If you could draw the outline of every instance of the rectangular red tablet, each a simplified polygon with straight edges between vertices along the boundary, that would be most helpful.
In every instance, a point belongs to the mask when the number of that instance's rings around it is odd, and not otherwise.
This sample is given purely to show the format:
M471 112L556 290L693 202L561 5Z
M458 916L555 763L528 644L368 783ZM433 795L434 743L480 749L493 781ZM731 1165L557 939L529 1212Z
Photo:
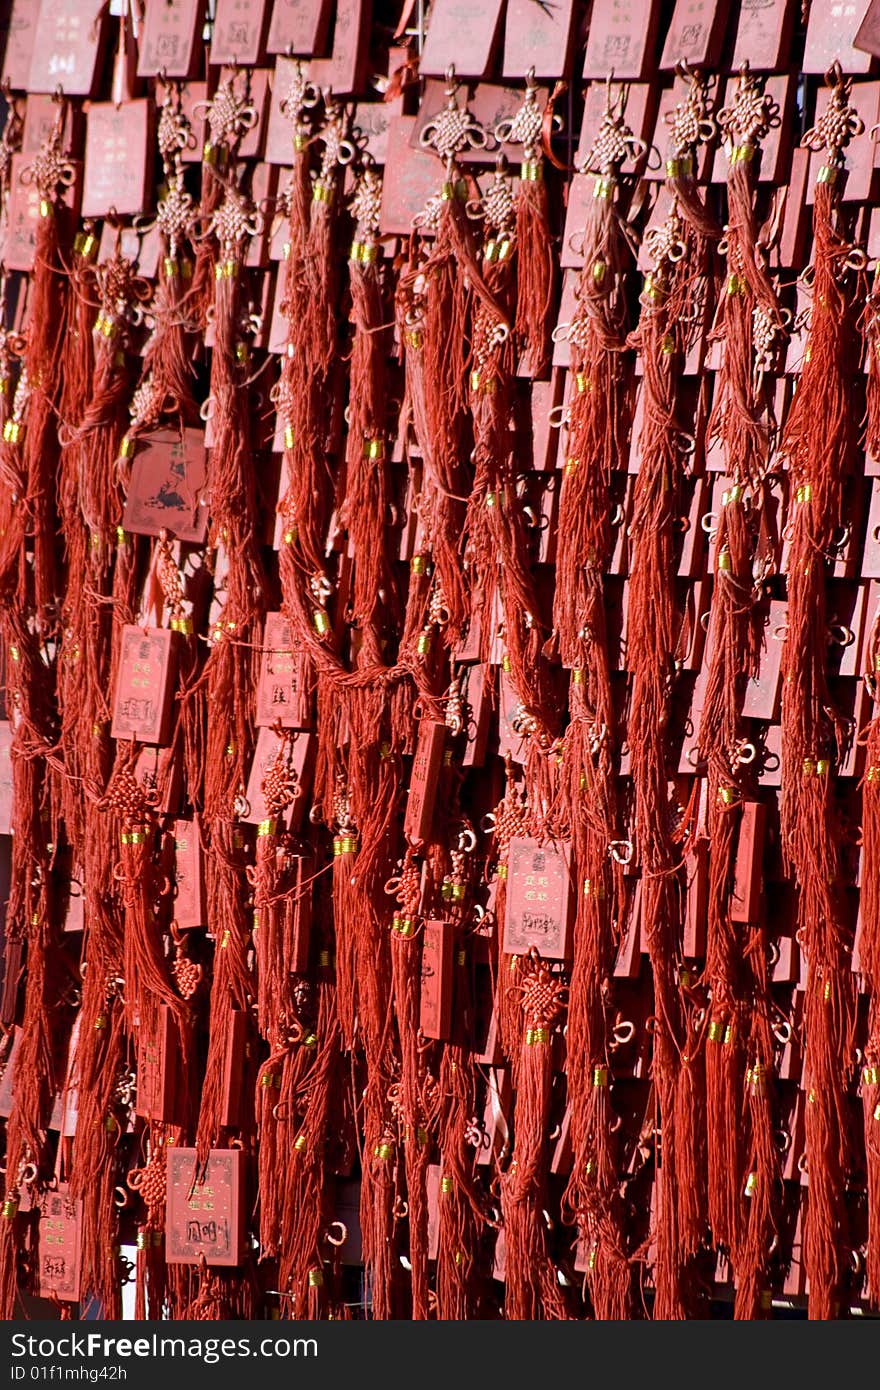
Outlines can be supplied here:
M242 1149L211 1149L203 1173L200 1169L195 1148L170 1147L167 1153L166 1223L166 1263L198 1265L203 1255L209 1266L235 1267L243 1261L245 1245L244 1198L244 1175L245 1155Z
M563 843L542 845L532 838L518 837L511 840L508 855L508 877L503 949L506 954L525 955L534 946L543 958L561 960L569 958L573 903L569 845Z
M64 1302L77 1302L80 1297L81 1270L82 1198L73 1199L65 1182L44 1193L40 1199L37 1236L38 1258L38 1288L40 1297L60 1300Z
M170 733L174 673L173 634L170 629L147 628L127 623L122 629L120 657L110 736L119 740L129 740L158 745L166 743Z
M424 925L421 937L422 944L420 998L420 1028L427 1038L448 1040L451 1030L453 994L453 950L455 929L452 923L440 920L428 920Z

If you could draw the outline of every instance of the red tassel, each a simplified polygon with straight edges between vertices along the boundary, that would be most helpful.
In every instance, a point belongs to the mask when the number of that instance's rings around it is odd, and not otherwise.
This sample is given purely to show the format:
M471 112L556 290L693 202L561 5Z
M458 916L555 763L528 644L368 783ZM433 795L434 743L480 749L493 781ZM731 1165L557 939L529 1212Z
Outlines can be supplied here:
M80 789L92 737L81 744L80 727L88 713L87 685L97 663L89 647L101 646L101 626L111 621L109 615L96 612L97 604L87 607L85 599L90 558L88 529L81 505L80 484L85 448L78 432L93 393L94 352L98 335L93 332L98 294L93 263L98 241L89 230L76 236L70 273L65 341L59 368L62 381L59 436L62 445L57 490L57 504L63 537L67 574L62 611L62 644L57 676L57 700L61 726L59 740L66 776L59 777L58 796L74 864L82 870L86 852L85 829L86 805ZM92 725L101 717L98 709L93 709ZM101 706L106 706L106 687L101 692Z
M357 221L349 262L353 333L350 363L349 429L346 456L346 488L338 519L348 532L355 559L351 604L351 624L360 634L359 665L368 666L381 662L384 633L396 624L396 584L388 556L388 522L391 512L390 476L385 456L387 401L386 361L389 324L387 320L377 233L381 198L381 180L371 169L359 173L352 209Z
M578 1223L580 1236L589 1251L588 1284L596 1318L616 1320L630 1315L631 1282L613 1131L617 1126L609 1094L613 1033L607 1014L607 984L612 975L618 946L614 924L620 918L623 901L620 860L626 855L619 832L613 791L612 730L609 726L602 738L595 738L595 723L576 673L572 679L570 703L573 719L565 737L563 774L569 783L572 837L577 866L578 900L567 1024L567 1080L573 1160L565 1201ZM609 843L619 858L609 857Z
M288 900L283 890L283 841L280 837L280 820L298 792L297 780L289 770L289 747L291 736L278 729L279 745L275 760L265 772L262 781L262 790L267 816L258 824L256 862L253 876L254 896L254 935L257 969L257 1015L260 1032L276 1048L285 1036L283 1022L290 1009L290 977L293 967L286 929L289 921Z
M167 1289L164 1241L166 1185L166 1145L174 1141L174 1134L166 1131L164 1125L152 1124L147 1132L146 1160L143 1168L132 1170L127 1177L128 1186L141 1198L145 1208L145 1219L137 1229L136 1298L136 1318L141 1319L149 1318L156 1320L162 1317Z
M737 1280L734 1314L737 1319L754 1319L767 1316L768 1302L768 1262L777 1227L776 1209L780 1174L780 1157L776 1140L773 1077L774 1044L770 1016L771 1005L764 929L758 926L751 928L751 938L746 949L753 979L752 989L753 1013L750 1022L750 1054L753 1060L746 1072L749 1144L745 1151L747 1162L743 1190L747 1200L747 1211L736 1256Z
M602 131L583 168L596 173L592 210L584 236L584 265L578 289L578 309L569 330L573 365L569 450L561 491L554 615L562 660L574 668L570 690L571 722L564 741L562 792L576 857L579 894L568 1018L568 1091L574 1164L565 1199L578 1222L581 1241L589 1251L587 1280L596 1317L604 1319L626 1317L630 1306L630 1275L624 1238L609 1089L610 1030L606 1018L605 985L612 973L617 949L614 926L622 900L620 870L609 856L609 845L623 858L614 787L616 733L606 629L603 575L608 566L613 541L611 475L619 467L633 404L624 373L626 340L626 278L631 256L615 201L619 163L636 143L620 112L616 113L610 97Z
M841 829L834 794L833 759L837 734L827 683L827 615L824 559L841 519L842 485L853 443L851 384L855 370L852 301L845 280L849 247L838 225L837 180L842 167L841 151L855 126L848 101L850 88L836 65L829 75L830 94L827 111L805 139L809 147L823 150L823 161L816 186L813 221L815 247L812 319L800 382L783 435L780 454L789 462L791 544L788 577L788 632L783 654L781 825L784 858L798 889L797 935L806 956L808 972L805 999L806 1150L809 1179L804 1238L811 1318L836 1317L850 1242L846 1206L849 1117L846 1089L854 1022L853 980L850 968L851 941L840 884Z
M360 1214L365 1271L371 1298L373 1319L387 1320L400 1314L400 1263L395 1257L394 1232L398 1153L392 1126L386 1087L383 1083L383 1059L374 1046L366 1048L367 1079L363 1103L363 1145Z
M205 118L209 135L202 152L202 181L199 221L206 230L198 241L191 285L183 301L185 312L198 331L203 334L207 324L208 312L214 300L215 250L210 232L212 220L223 202L227 187L227 177L244 134L256 124L257 114L250 101L250 73L248 69L234 69L230 76L220 83L212 99L206 103Z
M111 768L109 691L113 688L115 623L131 620L135 571L121 533L123 502L117 466L117 446L123 427L128 381L122 350L129 340L136 305L144 290L128 263L116 255L99 275L90 266L98 244L88 230L75 243L68 356L91 364L91 376L80 386L70 385L61 406L65 424L59 504L66 543L68 575L58 687L65 775L61 780L61 803L74 866L84 882L86 976L73 1062L80 1117L73 1143L70 1192L82 1202L82 1281L100 1298L108 1315L121 1315L118 1258L118 1212L115 1201L117 1143L124 1115L117 1089L131 1025L123 1010L125 908L116 875L118 857L114 849L120 827L115 814L109 824L103 799Z
M866 677L875 700L875 712L868 729L866 744L866 768L863 781L862 834L862 862L860 967L869 997L868 1030L861 1081L867 1183L867 1215L868 1227L865 1251L865 1273L867 1294L874 1307L880 1305L880 718L876 710L876 684L880 671L880 618L874 617L874 638L869 646L870 662ZM866 332L869 357L868 384L868 435L865 445L873 456L880 440L875 433L880 425L880 366L875 359L878 349L873 296L868 305L871 316Z
M564 1300L548 1248L544 1219L548 1156L546 1141L552 1074L552 1041L567 999L567 990L535 951L524 963L521 983L517 988L524 1023L517 1086L515 1142L511 1165L503 1176L501 1190L506 1260L505 1316L512 1320L557 1319L566 1317Z
M342 852L343 873L348 873L351 908L349 919L334 906L337 947L337 979L341 988L338 960L345 938L353 932L357 1028L363 1046L367 1071L363 1104L364 1158L362 1167L361 1214L365 1264L371 1288L374 1318L395 1317L400 1295L400 1264L392 1257L398 1156L395 1134L396 1128L385 1078L399 1069L391 1012L392 985L389 933L377 907L393 867L391 830L399 805L402 789L399 758L388 743L384 719L384 698L365 694L351 703L351 740L348 763L348 785L352 815L358 830L355 854ZM340 1008L340 1018L345 1032L345 1018Z
M329 953L324 951L319 965L315 1028L303 1033L301 1047L306 1068L296 1115L291 1117L296 1129L289 1152L289 1172L286 1186L278 1286L291 1298L290 1315L297 1318L320 1316L327 1309L328 1295L325 1284L328 1243L340 1243L346 1232L333 1228L329 1218L332 1207L330 1146L339 1128L339 1093L342 1081L340 1034L335 1004L335 989L329 972Z
M475 469L474 486L468 505L464 547L470 559L470 585L483 602L471 610L471 622L479 621L484 646L489 646L496 595L500 596L503 613L505 657L522 709L522 720L534 742L547 749L558 724L558 712L543 651L540 605L530 565L525 510L518 500L514 443L511 427L513 379L512 345L508 327L513 289L513 263L510 251L513 236L511 195L505 166L500 163L483 199L487 237L484 249L484 279L491 298L477 298L473 314L473 369L470 374Z
M193 275L193 264L187 253L187 241L193 218L192 199L185 187L183 153L193 136L183 108L180 84L169 85L159 119L157 139L164 170L165 195L159 203L157 222L162 235L162 254L159 262L158 281L153 306L154 329L144 351L144 368L159 408L188 422L194 421L197 415L193 391L193 346L187 312L187 282Z
M493 843L494 870L492 908L496 924L497 941L501 942L506 914L508 855L510 843L513 838L527 833L528 811L514 780L512 765L507 763L507 784L504 797L494 810ZM495 987L495 1005L502 1051L515 1067L520 1051L521 1022L516 987L519 983L520 960L518 956L501 953L499 945L499 959Z
M502 133L503 138L522 144L522 159L516 203L517 295L514 334L518 348L523 352L528 373L534 378L542 378L547 374L550 363L551 330L554 312L555 266L554 245L549 223L548 197L539 145L543 122L537 103L537 90L532 69L527 76L523 104Z
M868 455L873 459L880 457L880 267L877 268L871 294L867 297L863 321L865 342L866 388L866 421L865 448Z
M439 1122L440 1146L440 1176L438 1200L438 1249L436 1265L437 1317L442 1320L460 1321L480 1316L482 1280L478 1259L480 1233L484 1218L475 1188L475 1152L467 1138L468 1127L476 1109L476 1080L472 1052L458 1045L450 1043L443 1048L439 1080L442 1100Z
M266 589L256 535L255 473L251 451L248 395L241 365L248 353L240 338L240 282L244 244L254 225L243 196L230 185L211 222L220 250L215 276L214 324L216 337L212 360L211 387L214 434L207 485L212 502L213 542L221 545L228 564L223 607L213 624L211 648L201 678L210 712L206 742L205 815L211 851L207 859L208 924L215 939L214 972L211 993L211 1030L197 1137L200 1154L215 1144L221 1124L220 1110L230 1008L245 1008L251 989L248 960L250 934L243 860L244 838L234 821L245 789L252 741L252 693L257 676L256 639Z
M610 695L601 576L610 554L612 530L609 493L612 471L622 467L632 413L632 394L626 369L627 273L632 267L632 254L617 205L620 165L637 143L612 99L609 83L608 104L600 135L583 163L583 172L595 175L593 200L583 239L583 267L577 289L577 309L567 331L572 353L572 395L570 405L569 454L564 471L560 502L554 617L561 658L565 666L582 670L589 660L588 699L597 701L596 716L599 727L611 728Z
M706 1048L709 1217L716 1243L730 1250L737 1287L737 1316L758 1316L773 1234L772 1201L778 1177L768 1067L772 1067L772 1038L766 1025L770 1003L763 961L766 950L762 928L741 929L731 920L729 904L741 800L748 790L747 768L736 756L746 737L740 714L746 677L757 671L753 611L761 590L755 591L755 527L751 518L765 502L772 410L763 381L782 329L781 313L758 246L750 171L756 147L769 128L771 101L745 69L721 118L729 151L727 255L728 276L714 332L724 346L709 434L720 437L732 486L724 495L716 543L716 568L709 637L708 677L699 738L700 756L708 762L710 866L706 974L712 1001ZM740 1118L747 1058L749 1124L744 1131ZM746 953L746 938L754 938L754 949Z
M688 829L686 821L676 828L668 794L666 731L671 713L670 686L678 640L675 588L676 562L674 534L683 466L676 420L678 376L687 341L691 297L706 268L706 244L699 225L682 222L675 202L654 243L656 269L647 277L637 341L643 355L643 425L631 531L633 542L628 648L633 681L628 737L632 752L636 841L642 864L642 919L654 983L654 1049L652 1070L660 1131L657 1156L658 1182L654 1316L660 1320L686 1316L684 1265L702 1246L706 1225L702 1059L692 1022L693 1009L676 973L682 924L681 854L678 844ZM676 135L672 164L693 158L692 146ZM697 85L677 110L688 117L701 96ZM681 123L689 141L700 126L686 118Z
M336 262L339 156L348 150L343 109L330 99L325 102L325 123L319 137L325 144L319 175L311 187L311 204L307 230L301 225L308 172L305 153L296 148L291 198L291 235L286 294L289 324L287 352L278 389L278 402L285 428L284 440L288 490L281 507L286 540L281 553L282 585L307 584L321 609L329 592L324 546L332 502L332 486L326 458L332 418L332 378L338 352L336 323L339 277ZM290 98L290 110L302 125L303 107Z
M391 923L391 952L394 998L401 1052L400 1104L404 1143L409 1235L409 1255L412 1285L412 1316L415 1321L429 1318L427 1172L430 1154L431 1133L436 1123L437 1096L431 1094L425 1060L426 1050L419 1037L420 980L419 907L421 892L420 875L413 850L409 847L398 880L392 880L398 905Z
M55 555L54 480L57 451L53 438L64 311L64 282L61 272L58 221L63 216L59 188L70 170L61 152L66 106L59 100L57 115L30 169L40 197L26 352L11 417L4 427L4 443L12 445L3 462L17 471L20 489L5 520L8 528L0 552L0 598L6 665L7 701L14 714L11 756L13 781L12 858L6 921L6 942L28 942L21 1038L14 1079L12 1111L7 1124L5 1203L0 1231L0 1315L13 1317L17 1282L15 1224L21 1186L31 1186L46 1163L46 1121L55 1086L54 1017L59 1006L60 981L54 905L50 889L52 863L60 828L48 773L48 757L53 747L52 694L54 675L48 644L54 633Z
M654 984L655 1033L652 1071L662 1133L662 1179L659 1190L655 1317L662 1319L685 1316L680 1288L679 1243L676 1218L677 1189L674 1103L679 1057L685 1041L675 972L676 926L682 921L679 887L669 875L675 872L676 861L666 828L669 821L663 732L667 717L666 670L675 646L673 598L668 582L672 566L673 501L670 485L676 469L675 447L662 405L668 391L659 341L665 336L660 324L643 315L646 425L643 433L632 530L634 545L631 579L631 619L629 645L635 667L629 729L635 791L635 824L643 875L641 908ZM656 372L657 404L650 394Z
M464 205L468 190L454 157L471 142L457 100L458 85L453 75L447 88L447 108L426 128L423 143L427 140L446 164L440 200L432 200L422 217L427 228L436 232L433 248L422 265L413 258L411 270L400 278L399 290L403 311L413 422L424 462L425 525L446 617L444 639L448 645L458 641L468 616L467 592L457 547L469 488L461 464L469 358L467 329L474 300L482 301L498 325L510 328L481 274ZM410 355L421 359L409 366Z
M286 195L288 207L288 236L282 310L289 322L288 338L279 378L272 391L283 433L284 474L288 487L279 508L282 518L284 543L279 562L284 594L300 579L293 552L288 549L298 537L299 523L307 514L305 499L312 486L310 473L303 492L299 490L310 455L303 456L306 400L303 396L304 322L297 309L304 299L304 260L311 216L312 188L308 154L311 110L318 98L317 91L306 81L302 64L295 63L292 69L291 84L281 108L292 127L292 170L289 188ZM309 532L306 536L306 545L310 553L320 544Z
M146 1024L159 1002L167 1003L182 1022L184 1006L172 986L160 934L151 908L155 894L151 868L155 825L143 791L134 777L135 745L129 753L121 753L104 802L120 818L120 860L115 875L120 884L125 908L123 969L126 983L126 1004L129 1028Z
M126 1057L126 1033L122 1000L122 952L115 915L105 909L90 922L87 939L89 967L83 986L83 996L72 1073L77 1089L78 1119L74 1138L70 1180L71 1194L83 1202L81 1279L86 1287L91 1288L108 1311L120 1306L117 1223L118 1212L115 1201L117 1143L124 1119L119 1102L118 1083ZM106 840L106 830L101 827L100 839Z
M863 781L862 844L861 933L859 951L860 968L869 998L868 1036L865 1047L861 1086L864 1121L867 1180L867 1204L868 1232L866 1244L865 1269L868 1294L875 1306L880 1304L880 711L876 710L877 681L880 676L880 616L879 612L874 618L872 639L869 645L869 668L865 677L875 701L874 715L868 727L866 742L866 768Z
M0 575L6 576L5 584L9 583L11 560L15 555L17 539L12 518L21 511L17 504L23 489L20 458L20 447L27 396L27 379L21 370L21 358L25 349L25 340L8 327L9 308L7 299L8 275L4 269L0 274L0 479L3 485L0 491Z

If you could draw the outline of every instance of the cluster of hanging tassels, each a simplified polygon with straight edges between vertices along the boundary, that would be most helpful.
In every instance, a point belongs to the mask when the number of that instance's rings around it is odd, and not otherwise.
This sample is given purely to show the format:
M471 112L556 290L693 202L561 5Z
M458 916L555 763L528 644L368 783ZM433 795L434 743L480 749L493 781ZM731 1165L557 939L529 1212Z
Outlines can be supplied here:
M522 159L474 176L470 156L487 144L452 70L419 142L436 157L437 190L395 249L382 234L382 177L347 106L291 62L280 102L291 154L274 210L284 342L277 367L251 341L259 318L249 248L267 229L240 146L255 122L248 71L231 70L208 103L197 197L182 90L165 81L156 130L162 173L155 286L126 253L119 223L100 257L95 225L76 226L63 197L71 179L64 98L28 172L40 199L24 329L13 332L4 276L0 369L0 613L12 806L2 1019L10 1077L0 1229L0 1315L41 1291L68 1308L94 1295L107 1316L121 1316L125 1246L137 1318L316 1317L557 1319L704 1316L715 1279L731 1284L736 1317L765 1317L789 1270L780 1255L791 1214L781 1149L780 1014L766 906L733 904L740 862L767 813L744 696L759 672L769 602L785 593L779 851L795 897L794 939L803 956L802 1254L812 1316L833 1317L880 1292L880 616L871 613L859 835L838 771L847 746L828 653L837 620L828 594L860 432L857 376L866 351L866 449L880 457L880 302L840 201L848 142L861 131L839 68L805 146L817 152L809 330L793 404L778 421L773 387L787 333L755 171L776 116L763 83L744 67L716 113L707 76L681 68L653 220L642 197L647 148L627 124L627 90L609 80L602 124L576 171L589 188L570 322L558 326L556 209L546 180L555 111L529 75L519 108L490 134ZM137 468L158 433L206 445L204 542L125 529ZM554 517L543 516L522 430L523 382L545 384L558 347L568 353L568 394L552 415L562 434ZM702 445L720 450L724 481L699 612L679 579L688 509ZM175 1212L222 1168L240 1239L235 1259L180 1246ZM74 1296L44 1266L44 1202L61 1192L78 1261ZM131 674L167 686L160 734L122 731L120 688ZM705 147L720 131L726 163L725 216L696 174ZM687 773L678 759L694 644L703 645ZM82 894L81 954L66 929L74 884ZM859 1006L851 899L860 854ZM498 712L499 756L487 762L484 705ZM713 388L692 362L703 339L717 355ZM77 1104L76 1128L55 1130L56 1098ZM2 139L6 157L22 138L14 103ZM787 502L783 535L773 535L779 480ZM642 952L644 1018L631 1021ZM284 697L262 709L266 671ZM614 614L626 573L625 640ZM864 1180L866 1230L850 1194ZM183 889L204 889L194 922Z

